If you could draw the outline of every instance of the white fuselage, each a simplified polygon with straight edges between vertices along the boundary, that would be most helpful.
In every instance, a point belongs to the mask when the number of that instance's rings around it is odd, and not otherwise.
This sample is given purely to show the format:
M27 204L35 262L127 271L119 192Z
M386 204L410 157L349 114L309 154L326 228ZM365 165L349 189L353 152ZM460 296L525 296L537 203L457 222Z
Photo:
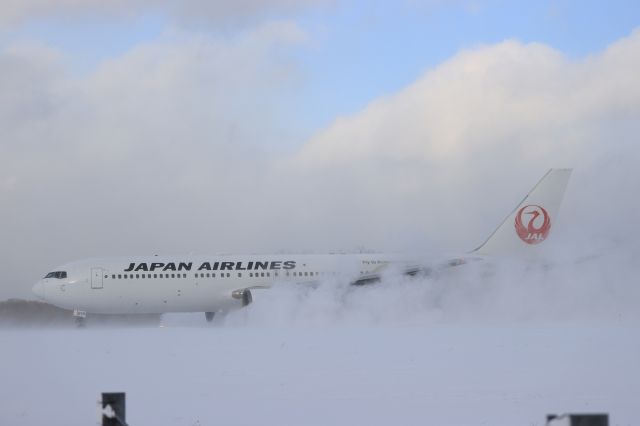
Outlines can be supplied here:
M43 300L63 308L80 310L91 313L118 314L184 312L213 312L242 306L241 291L269 287L278 282L311 283L339 275L349 279L375 272L391 264L408 264L408 260L396 255L364 254L332 254L328 255L176 256L160 256L116 258L95 258L66 264L57 268L34 286L34 293Z

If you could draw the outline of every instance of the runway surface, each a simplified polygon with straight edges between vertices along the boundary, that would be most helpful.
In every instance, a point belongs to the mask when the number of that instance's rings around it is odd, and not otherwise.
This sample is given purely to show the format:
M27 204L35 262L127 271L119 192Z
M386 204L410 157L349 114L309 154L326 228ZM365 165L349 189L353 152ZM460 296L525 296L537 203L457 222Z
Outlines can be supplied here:
M464 325L282 328L212 327L169 327L158 329L30 330L0 332L2 355L0 386L0 425L86 425L98 422L97 402L102 391L123 391L127 393L127 418L130 425L259 425L395 424L418 425L543 425L546 413L575 412L611 412L613 425L632 425L637 421L640 347L636 327L615 324L586 326L547 324L502 326L501 325Z

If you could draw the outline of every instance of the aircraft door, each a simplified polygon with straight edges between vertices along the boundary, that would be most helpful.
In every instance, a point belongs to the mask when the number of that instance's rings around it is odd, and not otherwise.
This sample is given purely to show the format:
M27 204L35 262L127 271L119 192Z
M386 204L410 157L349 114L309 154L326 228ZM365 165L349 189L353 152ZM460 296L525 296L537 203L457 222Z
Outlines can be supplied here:
M91 288L94 289L102 289L103 287L103 269L98 267L93 267L95 268L91 268Z

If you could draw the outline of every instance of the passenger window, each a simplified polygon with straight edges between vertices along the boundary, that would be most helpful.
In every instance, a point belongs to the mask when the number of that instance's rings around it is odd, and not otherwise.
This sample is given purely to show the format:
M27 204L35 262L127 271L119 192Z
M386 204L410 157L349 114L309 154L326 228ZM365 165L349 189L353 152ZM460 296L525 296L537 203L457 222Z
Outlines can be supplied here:
M215 278L216 276L216 274L214 273L212 273L212 277Z
M118 274L118 279L122 279L122 278L121 274Z
M163 274L159 274L159 278L163 278Z
M136 279L139 279L140 277L140 275L138 274L136 274Z
M157 274L154 274L154 278L157 278Z
M242 277L242 273L239 272L238 275L238 277Z
M112 279L115 279L116 277L116 276L114 273L112 276Z

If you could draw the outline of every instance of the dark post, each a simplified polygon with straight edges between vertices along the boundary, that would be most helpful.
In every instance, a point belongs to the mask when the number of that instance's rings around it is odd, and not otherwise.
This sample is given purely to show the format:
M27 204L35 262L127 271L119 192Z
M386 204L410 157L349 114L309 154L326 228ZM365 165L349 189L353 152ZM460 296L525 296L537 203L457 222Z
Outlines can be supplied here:
M547 425L553 425L553 420L567 419L568 417L570 426L609 426L608 414L566 414L562 415L547 415Z
M102 393L102 426L126 426L125 417L125 393ZM111 409L107 408L108 405Z

